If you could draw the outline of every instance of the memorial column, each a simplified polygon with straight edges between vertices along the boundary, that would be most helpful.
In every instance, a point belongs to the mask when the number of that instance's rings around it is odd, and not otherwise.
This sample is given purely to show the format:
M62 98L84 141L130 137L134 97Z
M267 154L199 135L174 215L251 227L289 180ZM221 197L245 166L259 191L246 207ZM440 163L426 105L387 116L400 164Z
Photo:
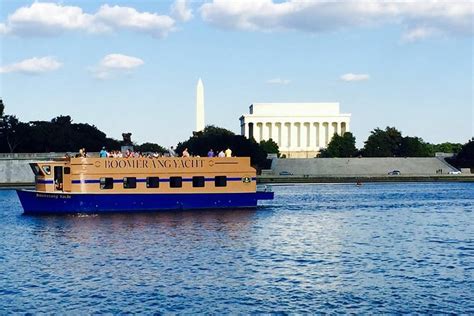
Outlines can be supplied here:
M281 147L285 149L288 149L290 141L289 136L290 136L288 130L288 123L283 121L282 123L281 121Z
M247 122L244 122L244 128L243 126L244 130L244 136L247 138L249 138L249 127Z
M328 123L324 122L320 122L319 125L319 132L320 130L319 137L319 146L320 148L324 148L328 145L326 144L327 134L327 127Z
M268 122L264 121L262 123L262 135L260 141L263 140L268 140L269 136L269 133L267 123Z
M276 141L279 147L283 146L282 145L282 122L276 122L275 125L274 129L275 131L275 135Z
M309 147L314 150L316 147L316 127L314 122L310 122L309 129Z
M261 135L260 124L262 123L256 122L254 122L254 140L258 143L260 140Z
M300 148L307 148L307 133L304 121L299 123L300 129L300 134L299 132L300 138Z
M290 131L291 136L291 140L290 147L292 148L296 148L298 145L298 134L296 122L291 122L291 133Z

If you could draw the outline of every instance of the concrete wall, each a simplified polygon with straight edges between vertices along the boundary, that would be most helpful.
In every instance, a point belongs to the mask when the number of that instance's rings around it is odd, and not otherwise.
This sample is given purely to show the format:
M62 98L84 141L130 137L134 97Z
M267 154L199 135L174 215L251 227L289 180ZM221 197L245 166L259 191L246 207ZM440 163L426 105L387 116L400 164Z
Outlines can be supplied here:
M31 160L23 159L0 159L0 184L17 184L34 183L34 175L29 165L30 162L37 161L30 159Z
M0 185L30 184L34 182L34 175L29 165L29 163L40 160L50 160L55 158L64 157L65 153L11 153L13 154L3 153L0 156Z
M283 171L298 175L323 176L360 176L364 175L371 176L382 176L393 170L399 170L402 175L437 175L437 170L441 170L444 175L456 169L445 162L444 159L439 159L434 157L432 158L323 158L301 159L274 159L272 163L272 171L267 175L278 175Z

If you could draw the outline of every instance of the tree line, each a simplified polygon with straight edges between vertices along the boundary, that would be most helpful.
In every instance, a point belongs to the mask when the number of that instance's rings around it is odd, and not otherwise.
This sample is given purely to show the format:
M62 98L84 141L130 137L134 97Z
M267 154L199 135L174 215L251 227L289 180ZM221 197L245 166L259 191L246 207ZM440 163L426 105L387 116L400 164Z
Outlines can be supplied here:
M0 152L7 153L20 152L75 152L84 147L90 152L97 152L104 146L110 150L118 150L122 144L121 141L108 137L95 126L85 123L74 123L70 116L59 116L49 121L39 121L21 122L15 115L4 115L4 104L0 98ZM386 127L385 129L375 128L364 143L364 148L356 149L356 140L352 133L347 132L342 135L334 134L327 147L320 152L319 157L432 157L437 152L452 153L456 156L448 161L459 167L474 167L474 140L465 144L453 143L432 144L425 142L420 137L403 136L401 132L394 127ZM206 156L211 147L215 152L231 147L235 156L250 156L253 165L259 168L266 168L270 164L266 158L269 153L279 155L278 145L271 139L262 141L258 144L253 138L249 139L225 129L210 125L206 127L203 131L194 133L188 140L178 143L176 150L179 154L186 147L192 155ZM167 149L155 143L148 142L134 145L136 151L166 153Z
M439 144L432 144L425 142L420 137L403 136L401 132L394 127L387 127L384 129L377 128L372 131L368 138L364 143L364 147L360 149L356 149L356 140L352 133L347 132L342 135L334 134L326 149L321 150L319 157L434 157L436 152L451 153L455 156L446 159L452 164L458 167L474 167L474 141L470 140L465 144L447 142Z
M434 156L436 152L440 152L458 154L461 150L463 145L459 143L451 143L447 142L439 144L432 144L425 142L420 137L403 136L401 131L393 127L387 127L384 129L376 128L372 130L368 138L364 143L364 147L360 149L356 149L356 140L352 133L347 132L343 135L334 134L327 148L321 151L320 157L356 157L360 156L367 157L429 157Z
M71 117L67 115L56 117L49 121L38 121L22 122L14 115L4 115L5 106L3 102L0 98L0 152L5 153L30 153L53 152L76 152L81 148L85 148L90 152L99 152L103 146L111 150L119 150L122 144L119 140L109 137L95 126L85 123L74 123ZM158 144L150 143L144 143L142 144L134 144L137 151L155 152L159 152L163 153L167 150Z

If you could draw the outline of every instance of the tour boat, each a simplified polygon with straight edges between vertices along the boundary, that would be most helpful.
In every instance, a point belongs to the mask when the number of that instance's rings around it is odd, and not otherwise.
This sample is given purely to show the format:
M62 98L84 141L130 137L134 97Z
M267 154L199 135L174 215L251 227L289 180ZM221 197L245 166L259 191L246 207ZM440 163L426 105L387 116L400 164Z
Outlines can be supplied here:
M210 158L204 157L163 157L159 158L69 158L29 163L35 175L35 190L16 190L26 215L27 214L128 212L170 210L210 209L235 208L256 208L258 200L273 200L273 192L265 190L257 191L256 178L256 170L250 166L250 157L240 157Z

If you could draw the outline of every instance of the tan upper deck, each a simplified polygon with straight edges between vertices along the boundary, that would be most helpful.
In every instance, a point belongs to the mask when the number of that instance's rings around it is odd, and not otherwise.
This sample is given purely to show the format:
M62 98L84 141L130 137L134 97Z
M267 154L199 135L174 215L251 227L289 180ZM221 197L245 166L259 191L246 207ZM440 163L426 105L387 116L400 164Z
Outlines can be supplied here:
M225 157L221 158L195 157L184 158L180 157L161 157L159 158L68 158L52 161L44 161L31 164L33 169L36 169L36 190L47 192L86 192L109 193L154 193L225 192L242 192L255 191L256 185L255 177L257 172L251 167L249 157ZM222 187L215 187L214 182L215 177L227 177L226 185ZM151 177L160 179L160 188L149 188L149 181ZM171 182L181 177L182 184L178 187L172 187ZM196 186L196 177L204 178L204 186ZM104 189L104 181L113 181L112 189ZM127 187L130 180L135 183L133 188Z

